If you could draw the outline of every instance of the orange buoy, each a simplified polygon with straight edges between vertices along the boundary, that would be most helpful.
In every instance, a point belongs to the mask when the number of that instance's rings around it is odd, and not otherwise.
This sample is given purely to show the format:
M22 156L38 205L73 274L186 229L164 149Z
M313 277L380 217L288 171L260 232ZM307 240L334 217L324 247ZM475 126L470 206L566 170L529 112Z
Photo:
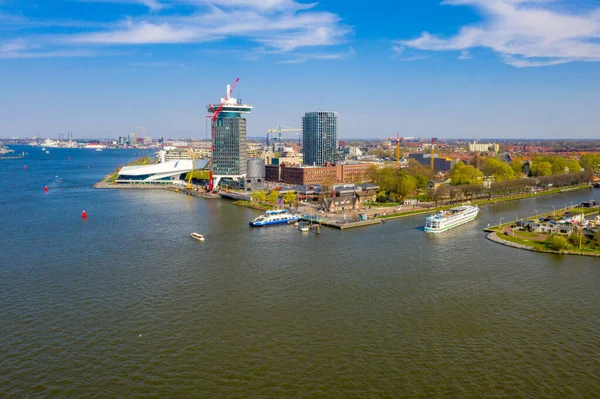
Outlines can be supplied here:
M45 186L44 189L45 192L48 192L49 190L47 186Z
M82 219L87 219L87 214L85 210L83 210L81 215Z

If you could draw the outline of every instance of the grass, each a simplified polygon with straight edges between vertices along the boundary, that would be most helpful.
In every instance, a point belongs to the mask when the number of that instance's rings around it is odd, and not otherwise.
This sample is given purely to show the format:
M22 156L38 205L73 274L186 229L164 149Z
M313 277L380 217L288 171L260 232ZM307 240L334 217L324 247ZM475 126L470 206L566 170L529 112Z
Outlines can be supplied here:
M543 252L554 251L545 241L531 241L520 237L517 235L523 235L525 232L516 232L517 236L505 235L498 231L495 233L500 239L530 247L537 251ZM580 253L600 254L600 243L588 239L584 239L584 244L580 250L578 245L572 245L570 242L567 247L560 252L567 254L570 253ZM537 236L539 234L533 234Z

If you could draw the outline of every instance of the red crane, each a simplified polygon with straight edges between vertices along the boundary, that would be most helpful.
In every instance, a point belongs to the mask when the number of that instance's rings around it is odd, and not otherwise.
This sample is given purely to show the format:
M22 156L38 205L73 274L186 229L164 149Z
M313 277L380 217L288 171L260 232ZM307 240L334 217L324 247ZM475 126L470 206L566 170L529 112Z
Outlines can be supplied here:
M216 123L218 116L221 112L225 103L229 100L230 96L240 79L241 78L237 78L231 87L228 91L226 96L215 111L212 104L209 105L212 115L207 116L207 118L211 118L211 138L212 142L211 149L212 156L209 167L210 165L209 185L208 190L211 191L214 189L213 182L213 169L214 149L214 144L216 132Z

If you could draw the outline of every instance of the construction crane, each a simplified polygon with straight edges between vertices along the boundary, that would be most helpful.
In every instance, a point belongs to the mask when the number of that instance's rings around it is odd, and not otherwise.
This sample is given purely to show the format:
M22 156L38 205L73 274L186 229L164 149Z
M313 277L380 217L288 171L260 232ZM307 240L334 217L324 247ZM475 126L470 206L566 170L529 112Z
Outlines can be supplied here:
M280 125L279 124L276 128L267 130L270 133L278 133L278 140L280 144L282 140L282 132L300 132L303 130L300 128L293 128ZM300 137L301 137L300 133L296 133L299 137L299 145L300 143Z
M435 144L436 138L433 138L432 136L431 143L431 155L430 166L432 171L435 171L434 165L435 149Z
M211 104L210 107L212 114L206 117L211 119L211 143L212 141L211 150L212 156L210 162L210 171L208 191L212 191L214 189L213 180L213 167L214 149L214 144L216 133L216 122L218 117L222 110L224 105L229 99L232 93L240 78L237 78L229 90L228 90L226 98L222 99L222 101L216 111Z
M400 158L402 154L401 153L401 143L405 140L413 139L413 137L400 137L398 133L396 138L390 138L388 139L392 142L396 142L396 168L400 168Z
M198 158L198 156L192 149L188 149L188 154L191 158L193 162L192 163L192 169L190 173L186 187L188 190L192 188L191 183L192 178L195 170L195 165Z

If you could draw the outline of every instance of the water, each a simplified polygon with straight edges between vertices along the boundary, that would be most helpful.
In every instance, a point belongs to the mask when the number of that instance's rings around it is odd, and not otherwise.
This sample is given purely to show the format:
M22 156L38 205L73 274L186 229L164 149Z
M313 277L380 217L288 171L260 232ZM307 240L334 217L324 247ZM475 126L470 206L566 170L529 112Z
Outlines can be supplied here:
M90 186L119 165L138 156L129 151L52 150L49 156L32 147L26 159L0 162L0 397L162 396L175 397L541 397L600 397L600 261L596 258L544 255L504 247L486 240L481 230L489 224L551 209L600 195L600 189L483 207L477 221L437 236L422 233L423 216L348 231L324 229L321 235L301 233L287 226L251 230L246 223L259 213L221 200L205 200L162 191L94 190ZM191 230L207 235L203 244L189 238ZM90 217L84 222L80 216L84 208ZM53 183L55 174L63 178L63 183Z

